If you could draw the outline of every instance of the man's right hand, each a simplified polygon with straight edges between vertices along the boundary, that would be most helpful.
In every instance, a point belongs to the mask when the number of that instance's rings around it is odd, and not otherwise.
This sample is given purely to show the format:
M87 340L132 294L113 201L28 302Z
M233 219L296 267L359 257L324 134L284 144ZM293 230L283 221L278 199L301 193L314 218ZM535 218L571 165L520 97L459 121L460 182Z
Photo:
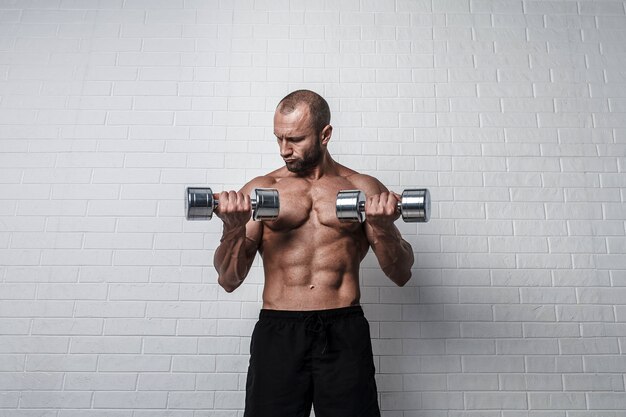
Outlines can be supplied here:
M234 229L240 227L244 227L250 219L252 214L252 208L250 196L236 191L224 191L218 194L214 194L214 198L218 199L219 203L214 213L223 221L225 229Z

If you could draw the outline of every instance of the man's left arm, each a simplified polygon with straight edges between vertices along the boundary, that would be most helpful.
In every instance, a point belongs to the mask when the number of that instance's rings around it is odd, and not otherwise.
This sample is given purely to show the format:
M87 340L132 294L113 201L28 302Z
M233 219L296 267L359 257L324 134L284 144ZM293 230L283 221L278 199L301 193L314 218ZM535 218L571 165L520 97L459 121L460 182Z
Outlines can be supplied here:
M386 189L383 185L377 181L379 193L367 195L365 207L366 220L364 225L367 238L372 249L384 273L395 283L399 286L404 286L412 276L411 268L414 262L413 250L410 244L403 239L400 232L394 223L400 215L397 209L397 204L400 200L401 196Z

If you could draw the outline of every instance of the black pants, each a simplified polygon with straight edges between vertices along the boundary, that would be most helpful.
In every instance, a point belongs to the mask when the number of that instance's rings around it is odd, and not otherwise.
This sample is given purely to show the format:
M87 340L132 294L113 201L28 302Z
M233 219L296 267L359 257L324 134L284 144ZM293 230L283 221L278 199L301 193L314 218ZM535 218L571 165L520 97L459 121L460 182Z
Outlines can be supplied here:
M247 377L245 417L309 417L312 404L317 417L380 417L369 327L360 306L337 309L299 312L292 311L262 310L252 336L250 364Z

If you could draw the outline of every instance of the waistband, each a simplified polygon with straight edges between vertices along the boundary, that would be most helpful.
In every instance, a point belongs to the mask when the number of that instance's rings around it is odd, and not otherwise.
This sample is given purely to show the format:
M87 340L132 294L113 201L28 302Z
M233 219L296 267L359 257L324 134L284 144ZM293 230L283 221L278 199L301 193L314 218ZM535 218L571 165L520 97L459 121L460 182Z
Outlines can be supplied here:
M259 315L259 319L270 318L276 319L297 320L305 320L311 317L318 317L324 319L340 318L350 316L363 316L364 314L361 305L352 306L333 309L297 311L262 309Z

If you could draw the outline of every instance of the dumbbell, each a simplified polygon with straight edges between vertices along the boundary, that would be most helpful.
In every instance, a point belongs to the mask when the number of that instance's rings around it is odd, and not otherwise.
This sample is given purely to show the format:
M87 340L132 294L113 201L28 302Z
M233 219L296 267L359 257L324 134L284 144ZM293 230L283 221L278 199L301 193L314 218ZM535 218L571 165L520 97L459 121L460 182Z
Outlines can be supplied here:
M431 203L429 189L408 189L403 191L401 199L397 204L397 210L401 213L402 217L405 222L429 222ZM338 192L336 203L336 213L339 220L343 222L361 222L365 221L365 194L359 190L344 190Z
M187 220L211 220L214 210L219 204L219 200L214 198L211 188L191 187L186 188L186 216ZM279 213L279 194L276 189L264 188L256 188L251 198L252 212L252 218L257 221L268 220L273 220L277 218Z

